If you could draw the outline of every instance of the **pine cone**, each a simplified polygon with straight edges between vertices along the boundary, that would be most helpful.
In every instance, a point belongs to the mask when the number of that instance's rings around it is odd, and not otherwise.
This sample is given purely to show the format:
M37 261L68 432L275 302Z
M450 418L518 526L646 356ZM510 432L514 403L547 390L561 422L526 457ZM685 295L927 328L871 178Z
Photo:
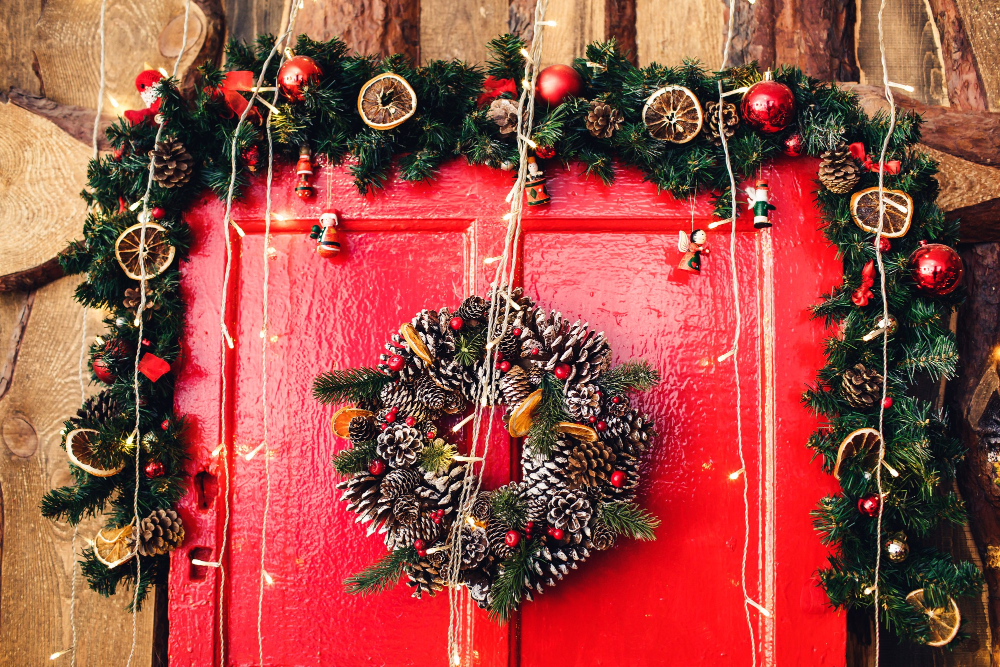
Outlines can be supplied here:
M381 496L380 489L381 479L368 473L364 473L350 478L337 484L336 488L343 491L341 500L348 502L346 510L356 512L359 516L356 522L363 523L373 522L369 530L369 536L380 525L384 522L391 508L386 504L380 505Z
M466 570L463 577L468 588L471 599L474 600L481 609L488 609L492 602L490 577L478 570Z
M858 408L870 408L876 405L881 401L883 378L878 372L859 363L844 373L841 386L843 396L851 406Z
M521 358L521 344L519 338L513 334L509 327L507 333L503 335L498 344L497 348L502 355L503 359L513 364Z
M385 385L380 394L381 400L386 409L393 407L398 408L397 421L405 421L405 418L411 416L419 422L434 419L439 415L419 399L417 395L417 387L415 383L398 382ZM384 416L380 412L380 417Z
M127 288L124 293L123 301L123 305L126 309L133 310L137 309L141 302L141 292L139 288ZM147 294L147 300L145 305L145 309L160 310L160 305L152 300L151 295Z
M478 387L478 380L475 373L471 369L464 366L456 360L449 360L437 359L433 365L427 369L430 377L438 386L451 392L456 392L469 401L474 401L476 397L476 391Z
M532 585L539 594L543 591L542 584L553 586L569 573L570 569L574 569L589 556L589 551L583 545L551 548L545 544L532 561L533 572L538 578Z
M485 300L481 297L474 295L464 299L462 303L456 311L456 316L461 317L466 326L477 327L485 323L489 308Z
M193 173L193 158L180 141L172 137L164 137L149 154L153 167L153 178L162 188L171 188L186 184L190 179Z
M625 395L612 397L608 407L609 414L614 417L622 417L628 413L630 405L630 399Z
M406 526L413 525L417 520L419 516L421 508L421 502L413 495L405 495L396 499L393 508L393 513L394 517L399 524Z
M414 590L411 596L419 598L425 593L432 595L444 588L444 577L441 567L424 558L415 564L405 564L404 569L409 579L408 583Z
M570 490L557 490L549 500L547 520L553 527L564 530L572 534L579 534L588 523L591 517L591 505L585 494Z
M122 414L122 410L113 397L108 389L87 399L78 411L76 416L69 421L76 427L94 428L98 429L108 421Z
M355 445L376 439L377 434L377 430L373 420L369 417L360 416L356 416L349 421L348 432L351 442Z
M378 370L387 375L394 375L394 372L390 370L387 363L391 356L399 355L404 361L404 366L398 373L399 379L405 382L411 382L419 378L426 368L424 361L411 352L400 334L396 333L392 335L390 339L384 346L386 351L379 356Z
M182 543L185 534L182 519L173 509L158 509L141 521L138 537L138 553L143 556L156 556L168 553L176 548Z
M409 468L398 468L386 474L379 485L379 491L384 498L391 499L395 499L410 494L421 482L421 477L419 473Z
M439 358L443 352L443 340L447 333L450 337L450 330L447 322L441 322L438 312L425 309L416 315L411 322L419 337L424 343L433 359Z
M469 569L477 567L484 559L488 553L489 542L486 530L479 528L474 528L467 525L463 527L462 534L461 569Z
M576 442L569 452L566 470L569 487L574 488L597 485L607 481L614 470L615 456L610 445L602 441L598 440L594 442Z
M487 491L480 491L472 504L471 513L474 518L480 521L488 521L491 513L491 492Z
M577 421L585 422L591 417L598 417L601 412L599 389L595 384L579 384L568 390L565 399L565 405L570 415Z
M607 550L614 546L615 540L615 535L603 521L598 521L592 529L592 534L590 542L592 547L597 550Z
M590 102L590 108L586 120L586 127L592 136L600 138L609 138L620 128L624 121L623 117L620 111L603 102L597 100Z
M489 549L491 554L499 560L504 560L510 556L514 551L506 544L505 538L511 527L496 517L492 517L489 522L486 531Z
M709 102L706 106L706 112L705 123L703 131L707 138L717 145L721 145L721 139L719 129L718 106L718 102ZM739 114L738 116L736 105L725 101L722 108L722 126L727 140L734 135L739 122Z
M514 101L504 98L497 98L492 101L488 112L489 118L496 123L502 137L516 132L518 123L518 105Z
M536 349L540 350L537 355L532 355L528 358L531 364L540 369L549 372L553 371L558 364L567 364L571 369L566 381L568 388L575 384L588 383L600 376L610 363L610 348L603 333L590 331L588 324L578 321L572 325L553 310L549 315L540 309L535 312L533 329L539 337L522 343L522 349L530 352Z
M641 478L640 474L641 458L620 455L616 457L615 470L625 473L622 485L617 487L609 483L586 488L591 495L592 501L600 502L606 499L621 500L630 500L634 497Z
M420 432L413 428L404 425L392 424L377 437L376 453L391 466L398 468L412 466L416 464L418 456L424 445Z
M634 409L630 409L621 417L610 416L606 421L607 430L600 436L611 445L616 454L620 454L637 457L644 453L655 436L655 430L652 421L644 414Z
M861 177L861 169L846 145L842 145L837 148L822 154L818 174L821 184L833 193L844 194L851 192Z
M500 390L502 394L504 403L508 408L513 409L522 403L533 390L533 388L528 378L528 374L521 366L514 366L500 380Z

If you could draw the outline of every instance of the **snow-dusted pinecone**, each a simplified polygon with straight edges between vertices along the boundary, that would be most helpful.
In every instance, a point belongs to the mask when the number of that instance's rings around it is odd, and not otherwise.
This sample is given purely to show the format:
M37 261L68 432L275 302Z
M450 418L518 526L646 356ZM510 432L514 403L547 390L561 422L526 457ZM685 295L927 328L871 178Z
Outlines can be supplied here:
M426 507L430 509L439 509L444 510L443 520L440 525L444 526L452 521L457 512L463 485L476 482L474 476L470 476L467 483L465 479L465 466L461 464L454 464L445 473L429 472L424 473L423 486L431 490Z
M478 382L474 370L464 366L456 360L452 359L447 360L439 359L427 370L431 379L441 388L458 393L470 401L474 401Z
M585 422L591 417L599 417L601 412L599 389L596 385L587 383L573 386L566 394L564 402L569 413L576 421Z
M418 422L435 419L439 414L426 405L418 398L416 383L396 382L385 385L380 392L380 397L385 407L379 414L380 419L384 417L384 412L393 407L398 408L397 421L404 421L406 417L413 416Z
M392 424L377 437L376 453L391 466L398 468L416 465L420 451L424 448L424 442L420 432L413 428L404 425Z
M591 504L584 493L565 489L561 489L554 492L549 501L549 508L547 519L552 526L566 531L572 534L580 534L591 518Z
M405 564L404 569L409 579L407 584L413 588L412 597L420 598L425 592L431 596L444 588L444 574L441 567L431 562L426 557L415 564Z
M337 484L336 489L344 491L340 499L348 503L347 510L355 512L359 515L357 522L362 523L374 522L368 531L370 535L385 518L384 514L380 516L380 511L387 514L391 509L386 505L380 509L381 496L380 489L381 478L367 473L363 473L350 478Z
M655 430L652 421L644 414L632 408L621 417L609 417L606 422L608 429L600 436L612 446L616 454L622 454L637 457L646 451L655 435Z
M567 364L570 370L566 381L567 389L576 384L592 382L604 372L610 362L610 348L603 333L590 331L588 324L578 321L572 324L562 318L560 313L552 311L548 314L541 310L536 310L533 330L539 336L522 342L522 350L528 351L528 360L536 367L549 372L553 371L558 364ZM536 348L539 354L531 354Z
M463 527L462 536L461 569L468 569L477 567L483 560L487 556L489 543L486 530L479 528L474 528L467 525Z
M516 407L535 389L529 381L529 375L521 366L513 366L500 380L500 390L502 394L504 403L510 410Z
M434 411L442 411L448 402L447 391L439 386L428 377L430 376L424 375L417 382L416 399Z
M508 361L513 364L521 358L521 344L519 338L513 334L509 328L507 332L503 336L498 344L498 349L502 355L504 360Z
M624 455L618 455L615 464L615 470L623 472L624 476L622 485L617 487L609 483L602 484L598 486L587 488L591 493L592 501L609 500L631 500L635 495L640 479L640 467L644 464L640 458Z
M492 494L488 491L480 491L472 504L471 513L474 518L480 521L486 521L490 518L491 508L490 499Z
M432 358L436 360L445 352L443 344L446 335L450 335L450 330L445 322L443 327L438 312L425 309L416 315L411 323L421 340L425 343Z
M462 303L455 312L456 316L461 317L466 326L476 327L485 322L488 311L488 306L483 298L475 295L465 298Z
M470 597L474 600L481 609L488 609L492 601L490 578L479 570L475 569L464 571L464 580L469 590Z
M564 576L568 574L570 569L577 569L579 563L583 562L589 555L587 548L581 545L577 546L551 548L547 544L541 548L532 561L531 567L534 572L534 588L539 593L543 592L542 585L554 586L556 582L562 580Z
M499 560L504 560L509 557L513 552L511 548L505 542L506 535L512 528L496 517L491 517L486 530L489 550L492 555Z
M353 417L348 426L349 437L352 443L356 444L369 441L374 440L377 434L377 429L372 418L363 416Z
M608 412L611 417L621 417L628 413L630 406L630 399L625 395L612 397L612 398L608 403Z
M382 480L379 488L380 494L388 499L395 499L409 494L422 482L422 478L420 474L411 468L397 468L387 473Z
M526 489L525 495L529 497L527 505L527 520L536 524L540 524L545 521L548 509L548 498L537 496L534 497L530 496L530 489Z
M607 550L614 546L615 540L615 535L603 521L597 521L592 528L590 543L593 548L597 550Z
M400 334L396 332L385 345L385 352L380 355L377 367L379 371L387 375L394 375L387 363L391 356L397 355L403 358L404 366L398 373L399 378L405 382L411 382L417 379L426 368L425 362L410 350Z
M600 440L593 442L573 441L572 447L567 454L566 477L571 488L595 486L608 481L614 469L616 456L609 444Z
M526 495L531 498L542 497L546 499L554 492L559 489L568 488L568 483L566 479L567 453L571 445L570 440L558 440L550 457L536 454L528 447L522 448L521 465ZM548 510L546 505L545 514Z
M402 525L406 526L414 524L418 519L421 509L421 502L413 495L405 495L396 499L393 506L393 513L396 521Z

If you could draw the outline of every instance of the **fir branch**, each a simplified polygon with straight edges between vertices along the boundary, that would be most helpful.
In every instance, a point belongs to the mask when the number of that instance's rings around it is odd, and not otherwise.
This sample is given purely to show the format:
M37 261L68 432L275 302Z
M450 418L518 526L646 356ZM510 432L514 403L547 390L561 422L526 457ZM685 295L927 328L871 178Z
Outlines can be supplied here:
M490 507L492 515L499 519L502 523L512 529L523 530L527 521L527 502L523 499L510 487L504 487L490 494Z
M492 598L490 602L489 613L491 619L502 622L506 622L522 601L527 590L528 583L533 573L533 563L543 544L541 538L537 538L531 542L523 542L518 550L500 564L498 574L491 588Z
M469 367L473 366L484 358L486 341L486 335L485 328L480 328L471 330L462 330L456 333L455 337L456 347L454 358L463 366Z
M337 453L334 457L333 463L336 471L339 475L346 477L366 471L371 463L376 457L376 442L372 440L356 444Z
M957 370L958 352L953 338L948 335L939 337L932 341L921 341L912 349L907 351L906 355L899 365L906 373L912 383L920 372L926 373L935 381L943 377L950 379L954 378Z
M602 391L609 396L620 395L630 391L646 391L657 385L661 379L659 371L655 369L647 362L643 360L637 361L628 361L609 370L598 379L597 383Z
M556 425L560 422L571 419L565 409L563 398L563 383L550 373L546 373L541 382L542 398L536 410L528 435L525 440L525 446L529 448L532 455L549 458L557 440Z
M363 367L355 369L337 370L328 371L318 376L313 382L313 395L315 399L327 404L350 402L355 403L377 400L383 387L392 381L392 377L382 373L376 369Z
M398 549L391 552L367 568L345 579L344 584L348 593L366 595L382 592L388 589L397 583L403 574L405 565L419 563L419 558L416 549L411 546Z
M621 501L604 502L599 507L600 519L617 535L626 535L639 540L655 540L655 530L660 524L659 519L641 508L633 502Z
M442 473L446 471L452 463L457 452L454 446L446 443L442 438L436 438L422 449L420 453L420 467L428 472L437 473Z

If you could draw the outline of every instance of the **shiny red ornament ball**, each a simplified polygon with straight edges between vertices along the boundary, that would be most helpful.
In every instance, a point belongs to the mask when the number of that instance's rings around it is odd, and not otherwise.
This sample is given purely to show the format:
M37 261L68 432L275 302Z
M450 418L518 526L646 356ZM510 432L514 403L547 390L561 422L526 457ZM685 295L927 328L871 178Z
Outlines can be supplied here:
M886 396L882 401L882 408L886 410L890 409L893 406L894 402L891 396Z
M582 94L584 85L581 75L573 68L565 65L557 64L542 69L538 74L536 82L536 96L544 101L550 106L557 106L570 97L578 97Z
M569 376L571 371L571 367L567 364L563 363L558 363L555 367L553 371L555 377L561 380L566 380Z
M156 220L162 220L166 213L162 207L152 207L151 214L152 218Z
M377 476L381 475L385 472L386 468L386 463L381 459L376 458L369 465L369 470L370 474Z
M322 70L313 59L306 56L295 56L286 61L281 67L278 74L278 83L282 93L289 99L293 101L303 101L305 90L311 85L317 84L322 74Z
M116 378L108 366L106 361L102 358L95 358L92 364L92 369L98 380L107 384L113 384Z
M505 373L511 370L511 365L509 361L504 360L499 363L498 367L500 371Z
M797 157L801 155L803 150L803 140L802 135L796 132L785 138L784 143L784 154L794 157Z
M398 355L391 355L388 359L386 363L390 371L397 372L401 370L405 365L405 361L402 356Z
M411 427L415 425L416 423L416 419L412 416L410 416L406 418L405 422L407 426Z
M957 288L964 274L964 268L961 258L953 248L942 244L929 244L921 241L921 246L910 255L909 264L911 276L920 291L931 296L943 296L951 293Z
M549 527L547 531L548 536L552 538L557 541L561 541L565 535L564 530L552 527Z
M517 531L511 530L506 533L504 542L508 547L513 548L517 547L520 542L521 538L520 534Z
M879 252L884 253L891 251L892 247L892 243L890 239L882 235L878 241L877 245Z
M145 466L144 470L146 477L151 479L160 477L165 474L165 468L162 462L158 461L149 461Z
M610 482L613 486L617 488L621 488L625 482L626 476L624 472L620 470L615 470L612 474L610 478Z
M795 100L791 89L785 84L771 80L769 71L764 80L752 85L743 97L741 107L741 114L748 124L760 131L766 133L776 133L785 129L795 118Z
M876 495L872 494L861 498L858 501L858 510L866 516L873 517L877 515L880 507L880 498Z
M460 330L464 326L464 322L461 317L455 316L450 321L450 328L454 330Z
M555 157L556 153L554 147L550 146L537 146L535 149L535 155L540 159L551 159Z

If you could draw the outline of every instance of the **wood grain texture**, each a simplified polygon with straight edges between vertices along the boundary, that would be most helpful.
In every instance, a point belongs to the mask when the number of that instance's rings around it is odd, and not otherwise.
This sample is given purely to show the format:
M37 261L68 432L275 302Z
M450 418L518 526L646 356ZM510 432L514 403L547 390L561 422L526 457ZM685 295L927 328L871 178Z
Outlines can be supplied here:
M669 4L655 0L636 0L636 36L639 63L644 66L654 62L670 66L680 65L684 59L697 59L709 68L717 68L721 62L725 36L725 23L728 12L726 4L720 0L672 0Z
M92 145L95 108L60 104L46 97L25 92L17 88L10 88L6 93L7 101L15 105L50 121L71 136L86 145ZM111 149L104 132L115 120L112 116L102 114L101 127L98 136L99 150L106 151Z
M83 311L71 300L78 278L66 278L36 292L30 322L21 343L17 370L11 390L0 403L0 422L5 441L0 450L0 487L4 500L4 550L2 563L0 609L0 666L49 665L48 656L71 645L69 605L74 555L71 548L72 528L64 522L52 522L39 516L38 503L47 489L70 482L65 452L60 447L61 422L80 405L80 392L76 377ZM130 648L132 620L124 611L125 597L106 599L89 590L82 579L78 580L78 666L124 665ZM0 341L8 342L24 300L22 295L0 295ZM150 665L151 606L138 617L137 665ZM82 524L78 550L100 529L97 520ZM87 331L97 333L100 329L100 312L90 312ZM37 441L34 450L24 439L30 438L29 427Z
M413 62L420 62L420 0L354 0L350 2L329 3L310 1L305 3L297 15L295 32L308 34L312 39L325 40L335 36L341 37L349 47L363 54L379 54L384 56L396 53L407 55Z
M605 40L605 6L603 0L556 0L550 2L546 11L545 20L555 21L557 25L542 27L545 31L541 63L543 67L553 64L571 64L574 58L583 56L587 45L594 41Z
M279 34L288 12L289 0L225 0L225 20L229 39L237 39L252 43L258 34Z
M628 54L628 60L634 64L638 64L636 13L636 0L605 0L605 38L610 39L615 39L622 51Z
M473 2L466 0L420 0L420 55L422 63L437 59L459 59L474 63L486 62L487 57L486 42L507 31L508 7L506 0L480 0Z
M858 81L858 70L855 54L855 40L856 0L785 0L775 3L774 31L775 57L777 63L798 66L808 75L827 81ZM738 12L745 6L741 3L737 7Z
M507 31L518 36L527 43L531 42L534 32L533 28L534 14L536 4L535 0L509 0L508 9L508 24Z
M996 48L1000 40L1000 4L994 0L956 0L968 38L978 63L980 72L991 109L1000 111L1000 49Z
M984 111L989 108L986 93L980 74L976 56L968 39L962 18L959 12L956 0L928 0L941 39L944 64L944 77L951 106L964 110Z
M972 205L994 198L1000 197L1000 169L977 164L925 146L925 151L939 163L939 172L936 177L941 188L937 203L942 210L948 211Z
M757 0L753 5L740 5L734 15L733 37L729 65L743 64L755 61L762 67L775 67L775 0Z

